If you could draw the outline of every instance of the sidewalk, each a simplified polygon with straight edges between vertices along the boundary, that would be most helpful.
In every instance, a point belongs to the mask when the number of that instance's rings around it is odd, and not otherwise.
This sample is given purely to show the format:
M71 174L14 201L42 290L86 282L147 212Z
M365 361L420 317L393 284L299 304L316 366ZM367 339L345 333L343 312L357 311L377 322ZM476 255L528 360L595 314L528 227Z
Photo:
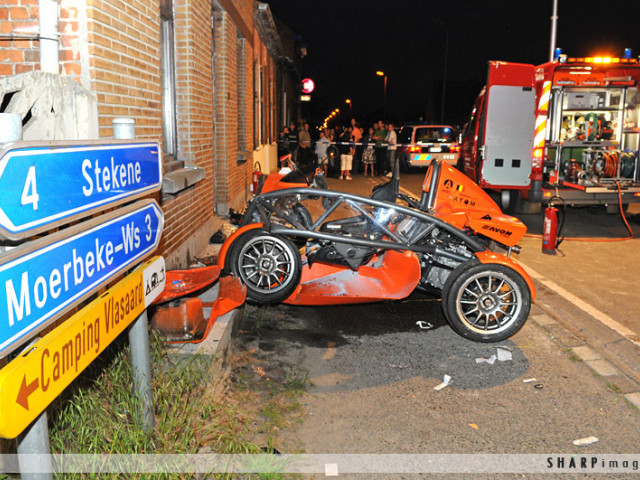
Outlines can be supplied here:
M637 238L621 241L610 241L628 237L628 232L619 216L595 215L585 215L575 220L584 223L587 228L596 229L596 226L588 222L616 225L608 228L608 233L597 232L597 241L583 241L588 239L587 235L580 235L582 241L566 240L559 246L557 255L543 254L541 248L541 238L527 237L522 242L523 249L517 260L606 315L611 316L618 323L640 336L640 257L640 205L630 205L627 218ZM534 230L529 219L522 219L528 224L530 232ZM535 222L542 223L542 215ZM598 241L603 238L609 241Z

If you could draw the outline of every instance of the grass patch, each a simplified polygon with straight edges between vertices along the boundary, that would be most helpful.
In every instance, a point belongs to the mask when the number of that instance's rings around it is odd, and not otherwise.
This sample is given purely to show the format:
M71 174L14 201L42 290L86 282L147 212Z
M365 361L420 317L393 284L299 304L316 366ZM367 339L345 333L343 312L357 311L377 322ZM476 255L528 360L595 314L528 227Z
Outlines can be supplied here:
M125 334L102 354L48 410L51 448L54 453L102 454L223 453L271 453L276 451L276 437L279 430L292 424L290 417L301 409L297 399L308 381L306 376L296 373L293 368L280 377L280 373L261 363L252 353L246 352L233 356L224 372L211 373L208 361L194 356L190 361L176 362L174 356L166 354L162 340L152 335L150 344L155 416L155 429L146 434L137 421L129 348ZM190 478L184 475L101 475L100 478ZM98 478L93 475L65 475L58 478ZM250 478L282 478L271 473Z

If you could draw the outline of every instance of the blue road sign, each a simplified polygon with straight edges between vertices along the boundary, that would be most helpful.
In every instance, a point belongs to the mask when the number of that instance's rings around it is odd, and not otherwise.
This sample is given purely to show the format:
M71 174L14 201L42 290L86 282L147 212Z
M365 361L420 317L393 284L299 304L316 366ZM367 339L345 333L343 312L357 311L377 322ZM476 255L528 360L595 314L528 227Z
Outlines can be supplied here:
M120 272L134 266L155 250L159 242L163 226L163 214L154 200L145 200L48 236L11 251L0 258L0 343L0 358L32 337L40 330L108 282ZM130 307L123 298L121 304L114 311L114 315L123 315Z
M86 142L46 143L13 143L0 157L0 235L17 240L88 215L100 209L145 195L161 188L161 170L160 151L157 143L109 143Z

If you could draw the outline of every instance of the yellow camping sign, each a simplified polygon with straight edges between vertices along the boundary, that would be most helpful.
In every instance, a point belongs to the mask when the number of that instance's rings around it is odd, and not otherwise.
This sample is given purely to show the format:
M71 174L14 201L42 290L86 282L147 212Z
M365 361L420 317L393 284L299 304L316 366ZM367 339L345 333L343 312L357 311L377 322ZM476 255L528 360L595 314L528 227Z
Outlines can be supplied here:
M97 356L131 324L164 289L165 266L163 257L155 257L143 264L109 290L24 351L0 371L0 437L14 438L22 432Z

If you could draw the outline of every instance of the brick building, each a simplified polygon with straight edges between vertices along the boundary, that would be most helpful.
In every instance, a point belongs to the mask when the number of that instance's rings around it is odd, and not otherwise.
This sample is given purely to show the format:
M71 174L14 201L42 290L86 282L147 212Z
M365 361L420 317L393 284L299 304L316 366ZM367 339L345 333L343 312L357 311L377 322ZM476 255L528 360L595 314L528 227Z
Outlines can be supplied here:
M283 45L267 4L248 0L24 0L5 0L0 9L0 111L22 114L25 139L69 139L112 138L112 121L119 116L135 119L137 137L160 140L163 149L165 177L160 201L165 217L165 228L160 248L170 268L184 265L201 251L214 229L214 214L225 215L229 208L242 209L250 194L249 188L254 162L260 162L264 171L275 168L278 127L296 108L294 60L283 52Z

